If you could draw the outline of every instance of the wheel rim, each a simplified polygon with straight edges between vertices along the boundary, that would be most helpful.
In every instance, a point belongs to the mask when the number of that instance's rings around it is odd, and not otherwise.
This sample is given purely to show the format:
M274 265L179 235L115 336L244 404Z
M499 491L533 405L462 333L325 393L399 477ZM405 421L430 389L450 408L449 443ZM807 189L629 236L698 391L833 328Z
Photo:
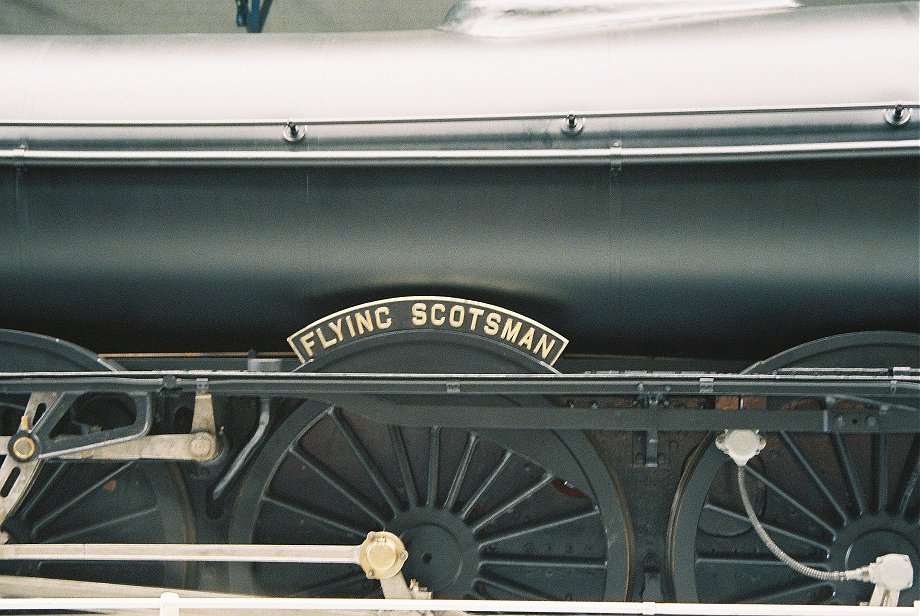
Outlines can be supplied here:
M383 425L343 410L306 403L291 415L268 442L241 492L231 542L358 544L369 530L391 530L402 537L410 554L403 573L442 597L601 599L624 598L627 585L628 544L619 501L613 493L595 489L588 473L569 483L553 470L585 465L584 450L573 454L581 434L569 441L551 432L519 434L518 439L532 440L531 448L544 453L539 461L512 450L502 434L442 428L417 429ZM379 584L366 580L359 568L302 565L243 565L232 568L231 581L238 591L325 596L374 596Z

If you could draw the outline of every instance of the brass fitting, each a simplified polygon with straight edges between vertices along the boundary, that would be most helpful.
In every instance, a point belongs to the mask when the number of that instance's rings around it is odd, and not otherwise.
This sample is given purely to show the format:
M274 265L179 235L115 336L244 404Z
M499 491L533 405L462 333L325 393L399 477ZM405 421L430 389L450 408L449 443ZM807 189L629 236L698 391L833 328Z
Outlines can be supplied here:
M388 579L398 574L409 556L401 540L395 534L385 531L368 533L366 540L360 545L359 561L368 579Z
M15 438L10 446L13 457L20 462L28 462L35 454L37 449L36 444L33 438L27 435L22 435Z

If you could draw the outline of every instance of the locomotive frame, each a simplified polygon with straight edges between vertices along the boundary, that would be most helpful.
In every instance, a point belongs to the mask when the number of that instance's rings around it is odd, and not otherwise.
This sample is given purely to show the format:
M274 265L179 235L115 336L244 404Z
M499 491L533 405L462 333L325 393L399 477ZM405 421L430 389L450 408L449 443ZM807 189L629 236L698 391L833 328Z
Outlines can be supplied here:
M277 543L274 527L287 528L284 514L326 527L325 542L339 544L367 530L357 520L364 516L379 530L391 529L405 540L411 555L407 572L439 596L542 599L559 598L528 570L559 573L559 588L594 588L592 599L671 598L713 601L712 589L688 583L684 563L726 560L679 553L694 542L684 520L718 510L723 522L706 521L705 532L744 537L744 520L717 492L704 496L714 473L711 435L728 430L763 430L773 451L792 455L817 489L846 516L839 532L825 520L834 514L769 472L770 463L751 471L760 503L785 501L833 531L828 544L774 521L767 526L788 543L789 537L825 548L833 566L854 566L837 555L866 549L866 535L892 550L916 551L902 538L912 533L920 455L916 440L920 374L916 368L808 368L809 357L843 357L852 349L913 347L910 336L880 333L844 336L808 345L752 367L752 373L662 372L608 372L572 374L410 374L399 362L454 355L488 361L542 362L499 335L459 333L448 322L451 307L463 299L420 298L444 306L445 330L429 322L400 323L396 314L413 303L397 299L368 305L391 307L389 326L311 359L317 372L280 372L281 358L247 358L251 370L155 369L154 365L226 363L234 358L127 356L122 361L148 363L148 370L38 373L0 374L0 396L47 405L45 415L79 427L81 414L100 418L77 401L121 406L121 424L70 437L37 424L2 439L9 452L2 481L13 483L4 508L16 512L21 484L34 477L9 475L19 442L30 444L24 469L34 460L60 461L36 496L39 502L73 463L117 464L89 489L109 484L138 460L184 460L181 481L190 496L178 498L165 485L155 489L165 499L189 502L165 518L198 520L166 534L206 543ZM140 568L130 578L223 592L287 594L301 587L324 596L380 592L351 574L325 579L327 567L209 563L171 573ZM820 602L858 599L852 583L793 585L791 590L752 593L739 585L733 600ZM16 538L56 542L84 534L80 527L51 536L40 530L44 505L32 503L2 526ZM323 482L345 499L333 509L297 503L300 496L272 486L298 485ZM568 555L527 556L513 541L536 530L567 545ZM19 342L82 363L93 355L48 339L18 335ZM834 445L849 487L841 492L832 466L800 448L815 448L816 438ZM398 373L327 373L323 370L377 363L390 356ZM601 532L611 551L595 555L578 536ZM514 493L487 501L503 475ZM293 474L285 458L293 455L312 479ZM856 460L873 468L875 479L851 468ZM131 536L136 512L128 512L114 519L127 522ZM112 575L102 562L93 574L104 579ZM360 306L329 316L337 319L365 308ZM476 458L495 445L500 448L484 461ZM747 555L737 560L740 567L754 566ZM378 447L392 442L396 458ZM298 332L315 332L326 318ZM850 516L867 528L851 530ZM558 497L566 504L535 505ZM857 448L868 442L869 458ZM487 311L501 308L472 302ZM64 501L53 512L72 507ZM893 511L905 521L891 522ZM337 442L336 450L318 444Z

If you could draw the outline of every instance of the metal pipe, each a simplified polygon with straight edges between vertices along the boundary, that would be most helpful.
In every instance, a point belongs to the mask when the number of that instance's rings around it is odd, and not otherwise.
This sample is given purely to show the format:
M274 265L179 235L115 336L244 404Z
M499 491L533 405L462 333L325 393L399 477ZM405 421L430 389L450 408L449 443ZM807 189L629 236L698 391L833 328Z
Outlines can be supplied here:
M21 120L0 120L0 127L202 127L283 126L290 123L318 126L384 124L420 124L425 123L542 120L562 119L572 114L582 118L611 118L704 115L851 111L886 110L900 103L905 108L920 107L920 101L905 102L901 101L840 104L821 104L809 105L642 109L634 109L611 111L583 111L573 110L550 112L491 114L464 114L446 115L319 118L251 119L226 119L182 121L165 120L136 121L106 120L64 121L45 119Z
M271 399L264 397L259 399L260 411L256 427L250 438L226 471L214 487L209 496L209 505L216 508L221 504L226 490L233 482L253 456L266 435L271 415Z
M777 144L643 148L539 149L521 150L501 149L443 150L342 150L314 151L191 150L179 151L159 150L141 151L35 150L24 148L0 150L0 160L20 164L30 163L40 165L128 165L133 166L164 165L304 165L327 166L371 165L495 165L638 164L788 160L914 155L920 153L920 140L829 143Z

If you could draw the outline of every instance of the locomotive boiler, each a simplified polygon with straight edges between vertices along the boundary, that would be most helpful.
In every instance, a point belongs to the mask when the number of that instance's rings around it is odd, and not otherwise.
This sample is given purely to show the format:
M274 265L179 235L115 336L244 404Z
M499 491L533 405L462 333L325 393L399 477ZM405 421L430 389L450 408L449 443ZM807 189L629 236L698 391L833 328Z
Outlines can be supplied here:
M138 557L126 567L97 556L69 560L27 549L38 544L169 544L351 544L373 531L391 531L407 549L405 572L438 597L853 603L869 600L872 586L835 578L811 580L773 557L773 546L823 573L859 568L890 552L913 566L901 602L917 598L920 348L920 165L918 2L838 3L755 1L549 4L522 2L459 2L439 29L421 32L236 36L4 37L0 48L0 407L6 454L0 474L3 543L26 554L0 563L13 588L37 577L264 594L365 597L379 591L370 572L301 563L189 563ZM765 446L732 484L731 430L763 435ZM779 546L760 541L757 515Z

